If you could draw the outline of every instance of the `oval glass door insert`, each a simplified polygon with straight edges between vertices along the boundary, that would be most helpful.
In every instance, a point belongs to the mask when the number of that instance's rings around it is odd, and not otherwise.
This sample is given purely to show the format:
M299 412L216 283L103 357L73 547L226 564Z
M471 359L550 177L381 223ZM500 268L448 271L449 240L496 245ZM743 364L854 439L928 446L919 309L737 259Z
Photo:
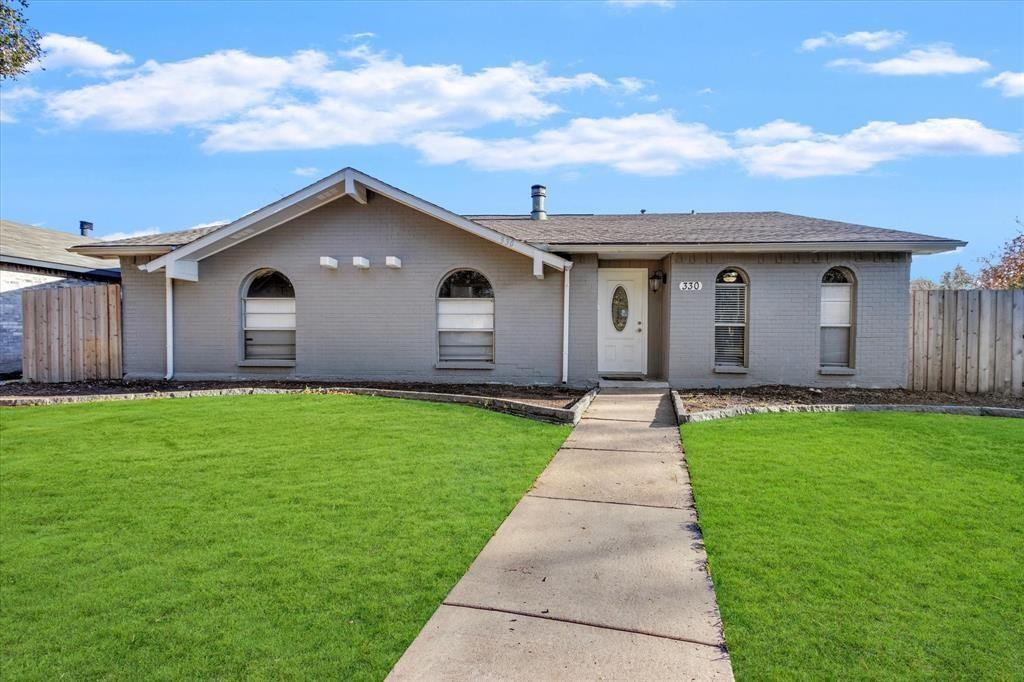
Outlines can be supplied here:
M620 285L614 290L611 301L611 313L613 325L617 331L623 331L628 320L629 312L629 308L628 297L625 289Z

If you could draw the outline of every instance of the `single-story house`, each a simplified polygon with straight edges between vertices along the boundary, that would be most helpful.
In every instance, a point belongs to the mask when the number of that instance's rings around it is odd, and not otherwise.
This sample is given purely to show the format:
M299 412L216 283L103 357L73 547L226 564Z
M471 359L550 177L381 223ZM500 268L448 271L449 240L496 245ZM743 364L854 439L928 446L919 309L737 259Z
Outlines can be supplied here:
M602 215L546 213L544 186L532 187L532 212L521 215L459 215L352 168L346 168L224 226L73 247L81 255L120 257L123 275L123 357L127 377L348 379L447 382L487 382L596 384L602 378L649 378L682 387L772 384L895 387L905 383L908 336L909 275L912 255L950 251L965 242L776 212Z
M80 225L80 235L42 228L0 219L0 375L18 374L21 370L23 329L22 293L27 290L89 285L116 282L121 278L117 261L68 252L68 248L75 245L101 243L88 235L93 226L84 220Z

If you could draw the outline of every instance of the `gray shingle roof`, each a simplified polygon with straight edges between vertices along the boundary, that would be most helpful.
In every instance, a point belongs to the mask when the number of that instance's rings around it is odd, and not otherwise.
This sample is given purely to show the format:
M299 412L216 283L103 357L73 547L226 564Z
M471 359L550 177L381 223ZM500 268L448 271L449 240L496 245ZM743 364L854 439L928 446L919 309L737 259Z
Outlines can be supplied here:
M518 240L536 244L731 244L832 242L841 243L917 242L926 241L960 243L953 240L921 234L777 212L721 212L717 213L686 213L597 215L591 214L550 215L546 221L531 220L528 215L471 215L466 218ZM90 244L90 247L146 246L175 248L196 240L224 226L215 226Z
M147 235L116 240L104 241L90 246L109 246L113 247L129 245L136 246L162 246L175 247L187 244L220 228L228 223L172 232Z
M68 252L67 248L77 245L99 243L99 240L67 232L36 227L7 220L0 220L0 259L18 259L34 261L47 264L71 266L77 269L118 270L117 260L104 259Z
M523 241L550 244L661 244L849 242L954 241L926 235L777 212L724 212L714 213L599 215L584 214L566 215L550 215L547 220L531 220L529 216L466 216L476 222Z

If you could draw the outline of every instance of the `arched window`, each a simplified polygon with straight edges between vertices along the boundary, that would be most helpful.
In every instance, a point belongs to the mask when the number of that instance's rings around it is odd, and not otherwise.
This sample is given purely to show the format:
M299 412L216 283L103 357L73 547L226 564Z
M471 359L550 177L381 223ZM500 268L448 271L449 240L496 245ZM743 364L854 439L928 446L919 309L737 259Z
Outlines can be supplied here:
M748 286L747 276L740 269L728 268L717 274L715 288L715 366L745 367L747 363Z
M455 270L442 281L438 292L437 305L438 357L441 362L494 362L494 293L490 282L480 273L474 270Z
M243 315L244 359L249 360L294 360L296 356L296 344L295 340L296 318L295 293L291 282L279 272L272 270L261 270L251 275L243 288Z
M820 343L820 366L825 367L852 367L855 314L855 280L852 272L844 268L834 267L823 274L821 286Z

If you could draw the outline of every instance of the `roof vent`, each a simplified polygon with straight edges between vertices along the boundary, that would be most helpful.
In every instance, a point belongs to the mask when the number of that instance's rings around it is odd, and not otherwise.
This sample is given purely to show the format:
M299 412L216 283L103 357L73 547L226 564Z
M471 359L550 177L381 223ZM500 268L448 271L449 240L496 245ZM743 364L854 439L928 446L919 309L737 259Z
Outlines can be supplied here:
M546 191L546 187L538 184L531 187L532 206L531 217L532 220L547 220L547 214L545 209Z
M80 235L86 237L91 236L91 232L93 229L93 223L85 220L79 222L80 231Z

